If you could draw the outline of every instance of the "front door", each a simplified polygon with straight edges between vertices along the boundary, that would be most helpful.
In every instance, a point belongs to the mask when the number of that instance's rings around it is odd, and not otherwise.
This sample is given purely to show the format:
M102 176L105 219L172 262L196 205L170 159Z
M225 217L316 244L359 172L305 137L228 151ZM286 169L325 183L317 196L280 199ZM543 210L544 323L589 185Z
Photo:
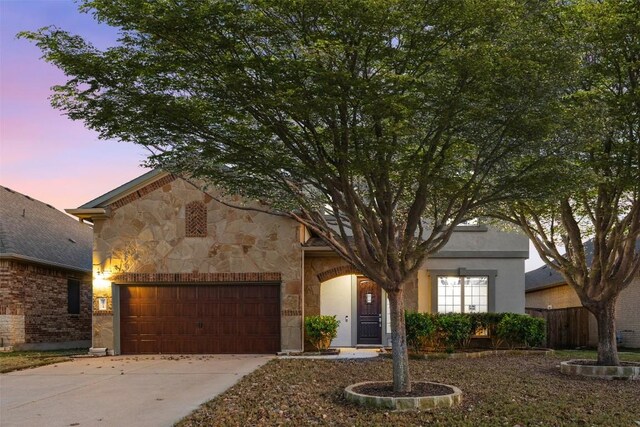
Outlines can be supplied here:
M358 344L382 344L382 319L381 288L372 281L366 278L359 277L357 284L357 294L358 302L357 306L358 316Z

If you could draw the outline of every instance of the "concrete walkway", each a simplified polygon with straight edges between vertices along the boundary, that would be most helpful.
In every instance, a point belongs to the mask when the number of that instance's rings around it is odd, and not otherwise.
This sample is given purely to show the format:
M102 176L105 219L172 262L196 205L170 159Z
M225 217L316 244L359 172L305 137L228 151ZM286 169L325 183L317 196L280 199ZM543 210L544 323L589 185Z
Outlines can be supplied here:
M232 386L244 376L270 360L272 356L230 355L206 355L202 356L125 356L76 359L72 361L28 370L0 375L0 425L4 427L15 426L170 426L210 399Z

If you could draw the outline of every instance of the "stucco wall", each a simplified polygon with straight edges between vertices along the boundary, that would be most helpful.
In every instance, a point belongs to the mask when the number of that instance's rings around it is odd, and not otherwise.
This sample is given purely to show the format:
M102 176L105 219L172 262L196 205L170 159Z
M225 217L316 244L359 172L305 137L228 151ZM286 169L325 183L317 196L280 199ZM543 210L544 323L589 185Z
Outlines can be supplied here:
M522 233L515 231L506 231L490 226L472 227L459 227L452 235L448 242L436 256L446 257L448 252L468 253L473 252L496 252L505 254L509 252L519 251L525 258L529 248L528 243L528 239Z
M623 340L622 346L636 348L640 348L640 277L634 280L626 289L621 292L616 305L616 329L621 333ZM581 303L575 292L566 284L557 287L526 293L526 306L534 308L547 308L549 304L554 308L579 307ZM590 322L590 344L595 345L597 342L597 330L595 320L593 316Z
M482 226L480 227L467 227L453 233L450 240L441 251L425 262L413 281L406 287L405 302L407 310L430 311L432 306L430 270L495 270L497 274L495 281L495 311L524 313L524 262L528 252L528 239L520 233L503 231L495 228ZM304 286L305 290L305 315L315 315L320 313L320 282L317 275L337 267L347 265L339 257L307 252L305 259Z
M348 270L348 264L340 257L333 255L318 255L311 253L307 253L305 257L304 270L304 287L305 291L304 298L304 312L305 316L320 315L320 297L321 281L318 276L337 268L343 267ZM414 279L405 285L405 309L414 311L418 309L418 290L417 279ZM331 275L330 277L339 277Z
M281 344L283 350L298 350L302 348L302 319L301 234L299 225L292 220L254 211L230 208L216 201L196 187L181 179L176 179L150 191L140 191L144 195L125 204L115 203L108 219L96 219L94 229L94 268L112 276L119 272L148 274L177 273L188 274L193 280L210 273L280 273L282 278L281 293ZM185 237L185 206L192 201L203 201L207 207L206 237ZM117 336L112 327L114 317L108 312L94 316L93 347L114 348ZM112 297L110 286L99 287L94 283L96 296ZM215 189L208 189L209 193L217 196Z
M524 291L524 259L510 258L501 259L497 258L486 259L449 258L445 259L428 259L425 263L425 268L428 276L430 270L457 270L461 268L469 270L495 271L497 274L495 277L495 299L493 302L494 312L505 312L524 313L525 304ZM431 280L424 278L419 285L421 295L423 291L429 296L431 292Z

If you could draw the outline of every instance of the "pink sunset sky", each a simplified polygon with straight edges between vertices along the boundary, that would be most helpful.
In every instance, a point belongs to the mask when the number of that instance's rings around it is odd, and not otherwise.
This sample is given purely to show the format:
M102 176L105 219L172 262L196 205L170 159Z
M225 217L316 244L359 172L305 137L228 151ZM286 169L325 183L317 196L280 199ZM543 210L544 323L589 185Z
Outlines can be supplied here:
M72 121L49 105L50 87L65 82L65 77L57 68L41 60L41 52L33 43L15 37L19 31L32 30L51 25L85 36L100 48L115 44L117 33L115 29L104 24L99 24L89 15L77 12L77 4L70 0L0 0L0 184L50 204L61 210L76 207L144 173L140 165L146 155L144 149L129 143L99 140L96 133L83 127L83 123Z
M53 25L87 38L100 49L116 44L117 30L104 24L97 23L90 15L78 12L76 3L71 0L0 0L0 184L49 204L61 210L77 207L146 172L140 165L148 153L144 149L133 144L109 140L99 140L96 133L84 128L83 123L72 121L50 106L51 87L65 82L65 75L54 66L43 61L40 50L29 41L15 38L18 32ZM530 259L525 263L527 272L543 264L531 246Z

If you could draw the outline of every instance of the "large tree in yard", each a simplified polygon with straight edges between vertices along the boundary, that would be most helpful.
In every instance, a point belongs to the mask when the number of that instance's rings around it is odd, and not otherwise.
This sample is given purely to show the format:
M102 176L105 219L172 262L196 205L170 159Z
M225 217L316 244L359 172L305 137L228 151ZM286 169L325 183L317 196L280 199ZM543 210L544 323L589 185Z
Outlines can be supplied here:
M621 0L578 0L567 4L565 16L566 40L581 57L571 85L564 98L563 110L559 117L560 128L555 141L563 143L563 159L556 164L558 174L553 178L555 187L549 189L548 198L511 203L500 217L514 222L522 228L533 242L542 259L551 267L557 269L576 292L582 304L596 317L598 326L598 365L619 365L615 333L615 306L620 294L640 272L640 127L640 2Z
M545 2L437 0L183 0L151 2L140 0L91 0L81 5L99 20L122 29L119 45L101 52L80 38L53 27L22 35L36 41L46 59L61 68L70 79L56 88L52 104L106 137L135 142L151 149L149 164L218 185L228 193L262 201L271 213L292 217L323 239L343 258L386 290L390 301L395 391L411 390L404 322L404 288L427 258L447 243L454 227L488 203L522 196L542 160L538 147L554 109L556 73L562 75L562 48L555 45L553 17L545 9Z

